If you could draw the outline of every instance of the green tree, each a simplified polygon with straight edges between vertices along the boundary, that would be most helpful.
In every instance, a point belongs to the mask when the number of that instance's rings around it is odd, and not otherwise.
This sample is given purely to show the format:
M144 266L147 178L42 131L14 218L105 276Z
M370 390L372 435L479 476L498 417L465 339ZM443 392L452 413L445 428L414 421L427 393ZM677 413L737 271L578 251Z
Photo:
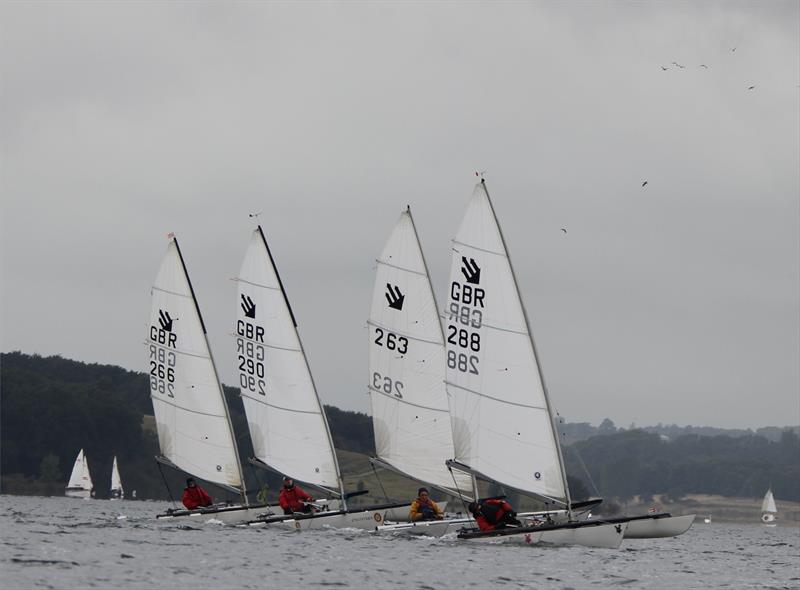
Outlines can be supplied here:
M61 480L62 475L59 466L60 461L58 456L49 452L42 460L40 464L39 475L40 481L47 482L56 482Z

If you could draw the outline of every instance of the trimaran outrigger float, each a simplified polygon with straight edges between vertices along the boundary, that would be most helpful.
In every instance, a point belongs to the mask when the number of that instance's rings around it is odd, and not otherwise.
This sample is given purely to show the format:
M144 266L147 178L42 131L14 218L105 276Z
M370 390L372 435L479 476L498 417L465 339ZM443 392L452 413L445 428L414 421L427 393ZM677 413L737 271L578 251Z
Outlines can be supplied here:
M302 515L284 515L281 510L265 511L248 523L253 526L281 525L299 529L327 526L372 529L383 522L386 511L392 508L409 508L408 502L349 509L346 500L354 494L346 494L324 409L314 382L297 329L297 323L262 229L259 225L252 234L238 278L236 348L239 383L255 454L252 462L339 498L321 505L321 511Z

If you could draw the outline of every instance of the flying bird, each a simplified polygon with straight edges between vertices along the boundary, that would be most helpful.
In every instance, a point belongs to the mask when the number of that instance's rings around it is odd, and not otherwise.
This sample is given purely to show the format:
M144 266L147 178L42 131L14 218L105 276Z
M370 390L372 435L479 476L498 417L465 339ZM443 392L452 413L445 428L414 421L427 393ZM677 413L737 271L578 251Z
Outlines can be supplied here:
M567 232L566 228L561 228L561 230L565 235Z
M708 66L704 64L700 64L700 67L707 69L708 69Z
M644 181L641 186L642 186L643 189L648 183L647 179L646 181L645 179Z
M668 69L668 68L664 66L660 66L663 71L667 71Z
M733 52L735 52L737 48L735 47L734 47L730 50Z
M678 63L673 61L672 64L679 68L684 69L686 67Z
M748 90L752 90L756 88L755 87L753 84L753 86L749 86L748 89Z

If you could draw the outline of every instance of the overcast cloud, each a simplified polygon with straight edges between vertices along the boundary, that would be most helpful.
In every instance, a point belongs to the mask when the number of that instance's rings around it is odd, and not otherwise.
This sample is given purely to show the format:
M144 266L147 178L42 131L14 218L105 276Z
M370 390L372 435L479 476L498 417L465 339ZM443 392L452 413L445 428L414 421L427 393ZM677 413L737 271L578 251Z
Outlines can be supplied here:
M0 347L144 370L149 291L171 230L178 234L224 382L235 384L233 338L236 276L252 226L247 213L260 211L323 400L345 408L368 411L366 329L375 260L405 204L413 210L440 303L444 298L452 239L471 193L475 170L483 170L514 261L554 405L570 421L702 424L731 427L800 423L800 4L788 2L667 3L218 3L4 3L0 9L2 224Z

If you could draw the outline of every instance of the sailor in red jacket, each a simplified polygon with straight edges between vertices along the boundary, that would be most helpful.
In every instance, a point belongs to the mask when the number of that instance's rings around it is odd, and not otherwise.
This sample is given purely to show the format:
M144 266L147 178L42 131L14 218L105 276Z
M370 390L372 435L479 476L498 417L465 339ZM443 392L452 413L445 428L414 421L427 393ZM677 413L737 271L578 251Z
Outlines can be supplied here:
M312 511L312 506L305 503L313 502L313 498L293 482L292 478L286 476L283 481L283 487L280 492L279 499L279 503L285 514L290 515L296 512L305 512L307 513Z
M501 529L505 528L509 525L520 526L520 521L516 519L516 513L507 501L500 499L487 499L478 503L474 502L470 503L468 507L476 521L480 530L485 531Z
M199 507L204 507L211 506L213 502L211 497L202 487L198 486L193 478L189 478L186 480L187 486L184 490L182 501L185 507L190 510L193 510Z

